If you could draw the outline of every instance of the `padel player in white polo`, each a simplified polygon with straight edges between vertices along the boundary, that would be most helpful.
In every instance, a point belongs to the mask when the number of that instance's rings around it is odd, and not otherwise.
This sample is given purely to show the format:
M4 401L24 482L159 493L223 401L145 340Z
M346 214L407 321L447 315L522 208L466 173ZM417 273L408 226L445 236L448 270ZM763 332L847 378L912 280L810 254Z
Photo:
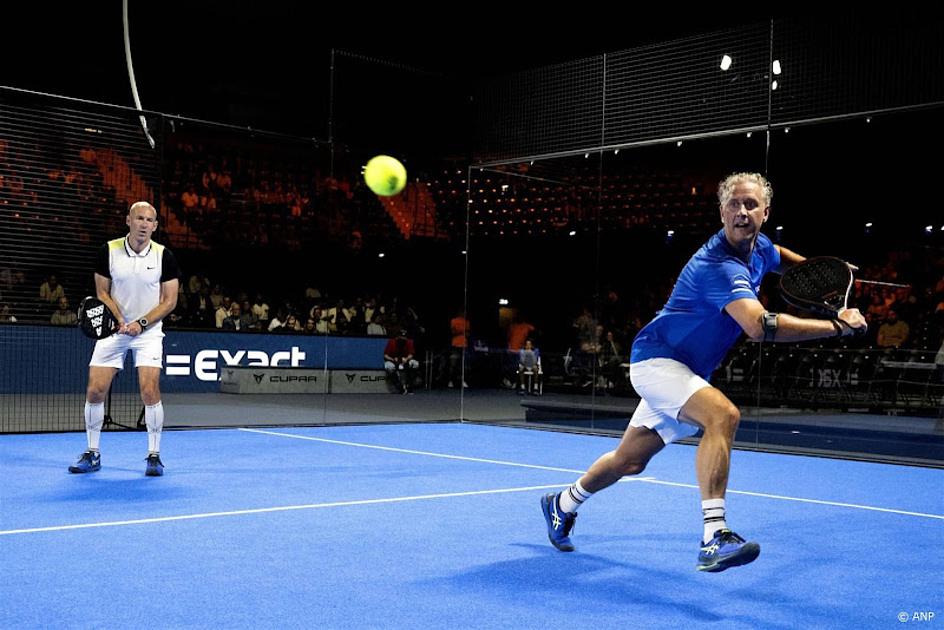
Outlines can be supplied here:
M125 237L109 241L100 249L94 276L97 296L113 313L120 325L117 334L97 341L90 362L85 415L88 449L69 470L73 473L95 472L101 468L99 446L101 429L104 421L104 400L114 376L123 366L126 353L131 350L138 373L141 397L145 407L145 421L148 432L147 476L163 475L163 464L160 458L160 440L164 417L159 387L163 353L162 319L172 312L176 306L180 272L171 250L150 239L158 224L156 209L149 203L141 201L131 205L126 221L130 231Z

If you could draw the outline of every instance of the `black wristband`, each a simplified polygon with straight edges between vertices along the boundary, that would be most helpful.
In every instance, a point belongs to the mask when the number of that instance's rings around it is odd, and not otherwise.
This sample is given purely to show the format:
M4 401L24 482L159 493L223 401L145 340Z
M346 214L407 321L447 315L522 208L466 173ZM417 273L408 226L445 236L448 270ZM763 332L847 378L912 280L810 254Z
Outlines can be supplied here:
M835 319L830 320L836 331L836 337L843 337L843 329L841 320Z

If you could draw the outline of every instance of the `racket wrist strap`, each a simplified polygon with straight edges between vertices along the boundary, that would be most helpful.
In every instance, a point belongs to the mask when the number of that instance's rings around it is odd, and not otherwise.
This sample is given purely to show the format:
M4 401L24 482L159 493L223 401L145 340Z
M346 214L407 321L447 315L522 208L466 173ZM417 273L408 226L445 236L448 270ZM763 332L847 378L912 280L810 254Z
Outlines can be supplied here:
M844 330L847 329L851 330L851 327L840 319L832 319L831 322L834 327L836 331L836 337L844 337Z

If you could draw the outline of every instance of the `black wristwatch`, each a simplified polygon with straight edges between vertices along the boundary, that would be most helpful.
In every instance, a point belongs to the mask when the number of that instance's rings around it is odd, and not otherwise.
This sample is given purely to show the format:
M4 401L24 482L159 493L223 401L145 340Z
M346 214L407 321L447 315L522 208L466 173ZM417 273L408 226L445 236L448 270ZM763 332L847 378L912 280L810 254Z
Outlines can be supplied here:
M149 322L146 318L140 318L137 322L140 326L143 332L147 327Z

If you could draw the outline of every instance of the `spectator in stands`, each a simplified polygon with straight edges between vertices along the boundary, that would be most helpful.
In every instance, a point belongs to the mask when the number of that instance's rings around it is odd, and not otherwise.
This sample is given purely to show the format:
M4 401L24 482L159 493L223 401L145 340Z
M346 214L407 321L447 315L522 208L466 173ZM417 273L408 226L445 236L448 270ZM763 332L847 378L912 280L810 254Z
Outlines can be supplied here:
M518 353L518 375L519 391L522 393L533 394L541 392L541 381L543 374L539 349L535 348L531 339L527 339Z
M368 325L374 322L375 317L375 313L380 313L379 309L377 309L376 302L375 298L370 298L365 301L364 306L364 320Z
M600 323L604 325L607 330L616 330L627 317L626 309L617 292L613 290L609 290L605 300L601 306L600 311Z
M362 298L357 298L352 306L346 310L346 315L348 319L348 325L347 334L361 336L365 334L367 323L364 318L364 306Z
M406 336L406 331L401 328L395 337L389 340L384 350L385 367L388 380L404 394L408 394L415 378L416 371L419 367L418 361L414 358L415 350L413 341Z
M317 334L316 326L316 322L314 318L310 317L307 319L303 329L304 334L312 335Z
M219 189L224 196L224 200L230 192L232 185L232 177L230 171L226 170L222 170L224 171L218 176L217 180L217 184Z
M535 326L525 320L522 314L516 312L511 323L508 328L507 335L507 351L517 354L524 346L526 341L536 330Z
M0 323L16 323L17 319L12 312L10 305L6 303L0 303Z
M202 285L199 293L192 298L190 306L190 318L191 324L197 327L209 328L215 326L215 315L213 306L209 296L209 287L205 284Z
M346 307L343 299L339 299L336 306L328 310L334 324L334 332L341 335L347 334L350 326L350 309Z
M608 389L612 388L618 383L622 381L622 369L620 366L624 359L621 346L616 340L613 331L607 331L605 339L601 344L599 355L599 363L604 386Z
M327 312L317 305L312 307L309 313L309 318L315 322L315 330L317 334L326 335L330 333L329 318Z
M56 304L60 298L65 295L62 285L58 283L57 277L54 275L50 275L41 285L39 289L39 296L41 301L50 304Z
M268 324L267 329L270 332L275 332L280 330L284 326L284 322L286 318L285 312L284 308L280 307L276 312L276 316L272 317Z
M195 273L189 278L187 287L190 294L197 294L201 292L204 287L209 291L210 287L209 279L201 273Z
M190 216L194 213L199 204L199 198L196 192L195 187L191 184L181 196L181 203L186 215Z
M387 334L386 330L382 323L382 318L380 314L375 314L371 322L367 328L367 336L386 336Z
M292 333L296 333L302 331L302 327L297 318L294 314L288 314L286 318L285 324L278 330L281 332Z
M589 308L584 305L579 316L574 320L573 324L576 334L576 342L578 348L582 348L590 343L593 337L597 323L591 314Z
M241 309L240 322L240 330L255 331L262 330L258 316L253 311L248 300L243 300L240 305Z
M252 311L257 317L261 325L265 325L268 321L270 308L266 301L261 293L257 293L256 298L252 306Z
M470 333L470 321L466 318L464 310L459 310L455 316L450 321L450 331L451 337L450 354L448 360L448 387L452 388L457 383L461 381L463 387L469 387L462 377L462 359L467 351Z
M877 346L884 348L900 348L906 343L910 333L910 327L905 321L899 320L896 311L889 310L885 321L879 328L877 339Z
M238 302L233 302L230 306L229 311L229 315L223 319L220 326L223 330L232 331L243 331L241 319L241 308Z
M222 300L215 311L215 324L216 328L223 328L223 321L227 318L231 316L232 312L231 307L233 303L228 296L223 296Z
M224 297L221 286L217 284L213 286L213 287L209 295L210 300L214 310L219 308L220 304L224 301Z
M68 300L65 296L59 297L57 310L53 312L50 319L50 323L54 325L75 325L77 320L77 315L70 307Z
M514 387L510 380L517 371L517 357L518 353L523 347L526 340L533 334L536 329L533 325L526 321L522 314L518 311L516 311L508 328L506 333L507 343L507 352L505 360L504 379L505 386L512 388Z

